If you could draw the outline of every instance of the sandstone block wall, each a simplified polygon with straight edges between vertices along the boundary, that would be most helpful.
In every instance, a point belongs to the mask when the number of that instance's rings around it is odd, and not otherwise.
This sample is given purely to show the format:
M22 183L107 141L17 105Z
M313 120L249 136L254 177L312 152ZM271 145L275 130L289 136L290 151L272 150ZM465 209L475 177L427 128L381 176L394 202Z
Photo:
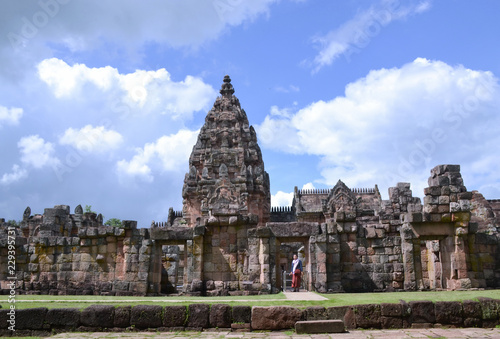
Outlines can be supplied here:
M43 223L34 229L30 228L33 224L32 219L41 219L41 216L26 217L16 234L16 270L19 293L61 295L90 294L113 295L145 295L148 291L148 278L150 267L152 242L149 238L148 229L137 229L136 221L124 221L121 227L104 226L96 222L78 227L65 221L76 218L69 214L69 207L57 207L48 211L49 218L43 218ZM0 263L0 278L2 289L7 291L7 261L3 259ZM0 256L7 259L7 237L5 232L0 238ZM58 224L50 217L54 215L59 215ZM27 232L33 236L24 237ZM75 217L84 217L82 214Z
M500 300L479 297L477 301L467 300L463 302L452 301L448 302L417 301L332 307L309 307L302 309L286 306L255 307L245 306L231 306L223 304L192 304L188 306L172 306L146 305L130 306L92 305L82 310L76 309L56 309L39 308L16 310L16 336L48 336L54 333L75 331L82 332L100 332L104 331L123 332L151 330L156 331L181 331L185 330L198 331L211 328L236 331L287 330L293 328L298 321L343 320L346 329L383 329L449 327L476 327L493 328L500 323ZM7 336L14 334L8 328L9 310L0 309L0 335Z

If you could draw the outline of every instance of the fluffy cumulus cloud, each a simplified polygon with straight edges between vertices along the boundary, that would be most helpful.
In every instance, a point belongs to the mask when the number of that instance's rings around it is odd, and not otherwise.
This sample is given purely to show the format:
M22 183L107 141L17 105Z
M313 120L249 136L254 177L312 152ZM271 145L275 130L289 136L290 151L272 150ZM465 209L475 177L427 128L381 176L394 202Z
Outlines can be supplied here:
M20 165L14 164L12 167L12 172L10 173L4 173L0 179L0 184L3 185L8 185L16 182L27 177L28 173L26 169L19 166Z
M69 145L84 153L95 153L93 152L102 153L117 148L123 143L123 136L114 130L109 130L102 126L93 127L92 125L87 125L79 130L78 129L68 128L60 138L59 143L63 145Z
M354 53L358 52L369 44L371 40L377 36L385 26L389 25L392 21L403 20L411 16L425 12L431 7L431 1L411 1L403 4L399 1L389 0L384 0L359 13L350 20L323 36L318 36L313 38L313 43L319 46L319 51L312 63L314 73L323 67L331 64L343 55L348 62Z
M37 135L30 135L32 136L23 137L18 143L18 147L20 148L21 156L21 160L23 164L31 166L37 169L40 169L47 166L54 166L60 163L55 154L54 144L46 141L42 138Z
M462 170L472 175L469 184L474 185L474 179L489 173L491 180L499 182L500 157L496 146L500 141L496 128L500 122L500 92L498 80L489 72L471 70L460 65L452 66L442 62L420 58L399 68L374 70L366 76L346 86L345 95L326 101L315 102L291 115L268 115L256 129L264 146L286 152L321 156L322 182L331 186L340 178L349 185L373 187L374 182L386 187L400 181L416 182L415 190L420 195L431 167L441 163L473 164ZM291 140L289 144L283 140Z
M142 148L136 149L136 153L131 160L120 160L117 164L117 170L121 177L135 177L146 182L152 182L154 179L154 173L161 173L165 171L178 172L184 172L187 170L186 165L193 146L196 142L196 139L199 131L181 130L177 134L159 137L155 142L148 143Z
M2 125L17 125L23 114L23 109L21 108L9 108L11 109L1 106L0 107L0 127L2 127Z
M103 101L119 102L123 105L142 114L157 112L161 114L168 114L174 118L185 117L190 117L193 112L206 108L216 94L215 90L209 85L204 83L199 77L188 76L182 81L176 82L172 80L169 73L164 69L153 71L136 70L134 73L122 74L115 68L109 66L98 68L90 68L83 64L69 65L62 60L54 58L44 60L38 64L38 73L41 80L48 85L57 98L88 98L90 90L93 97L101 97Z
M293 201L294 193L292 192L286 193L288 192L278 191L275 195L271 195L271 205L274 206L291 206ZM312 183L308 183L303 185L302 189L314 189L315 187Z

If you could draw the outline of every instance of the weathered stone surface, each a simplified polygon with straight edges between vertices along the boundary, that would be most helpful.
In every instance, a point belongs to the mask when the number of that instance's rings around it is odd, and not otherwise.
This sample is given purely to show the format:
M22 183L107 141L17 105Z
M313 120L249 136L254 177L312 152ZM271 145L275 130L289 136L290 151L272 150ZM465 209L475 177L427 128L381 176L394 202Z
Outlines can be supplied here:
M481 303L477 301L468 300L464 300L462 304L463 310L463 314L464 318L473 318L482 319L482 310Z
M327 319L337 319L344 320L344 318L349 308L348 306L338 306L334 307L328 307L326 310L327 315Z
M232 322L235 323L250 323L251 321L252 307L250 306L237 305L232 307Z
M463 309L464 325L466 327L482 327L482 309L481 305L478 301L466 300L462 304Z
M403 328L403 319L398 317L383 316L382 315L380 319L381 321L381 328L384 329L394 329Z
M298 308L283 306L266 307L254 306L252 309L251 326L253 330L278 330L294 328L297 321L301 320L301 312Z
M409 304L411 309L410 322L413 323L435 323L436 318L435 315L435 307L433 301L410 301Z
M341 333L345 331L344 324L342 320L313 320L311 321L298 321L295 325L295 329L297 334L305 334L326 333Z
M357 318L354 307L348 307L345 314L344 319L344 323L346 328L349 329L353 329L357 328L356 318L357 320Z
M380 321L381 314L381 310L380 305L372 304L366 305L357 305L353 306L354 311L356 319L356 323L357 327L364 328L381 328L381 319Z
M123 328L129 327L131 325L130 322L131 311L132 307L130 306L120 306L115 308L114 315L114 327Z
M285 223L282 222L278 223L268 223L266 226L270 228L272 234L278 237L283 236L309 236L318 234L320 230L318 223L306 222L293 222Z
M461 302L445 301L439 301L435 303L435 308L436 322L442 324L449 324L457 326L463 326L463 311Z
M192 304L188 306L188 315L187 327L196 328L208 328L209 324L210 306L207 304Z
M47 308L30 308L24 309L16 310L15 321L15 328L18 330L28 329L31 330L37 330L42 329L45 321L45 317L48 310Z
M492 298L479 297L478 300L481 306L482 312L482 319L485 320L493 320L498 319L498 311L500 308L500 302L499 300L491 299Z
M151 232L151 239L156 240L188 240L193 238L194 228L188 227L172 227L168 228L152 228L150 232Z
M212 304L210 308L210 314L209 319L210 327L225 328L229 328L231 325L231 308L229 305L221 304Z
M402 306L401 304L391 303L381 303L381 314L382 316L391 317L402 317L403 315L403 311Z
M303 317L306 321L319 320L325 320L329 319L329 316L327 311L325 307L317 306L310 306L312 307L307 307L303 312Z
M86 308L81 311L81 324L84 326L106 328L110 328L114 327L114 317L115 307L111 305L93 305Z
M164 310L163 321L163 326L168 327L182 327L185 325L187 318L187 308L184 306L166 306Z
M144 329L147 328L154 328L162 326L162 319L163 307L156 305L140 305L132 307L131 311L130 324L135 327Z
M75 328L79 326L80 322L80 317L81 313L79 309L69 308L58 308L54 309L49 309L46 314L45 319L46 323L53 327L71 328Z

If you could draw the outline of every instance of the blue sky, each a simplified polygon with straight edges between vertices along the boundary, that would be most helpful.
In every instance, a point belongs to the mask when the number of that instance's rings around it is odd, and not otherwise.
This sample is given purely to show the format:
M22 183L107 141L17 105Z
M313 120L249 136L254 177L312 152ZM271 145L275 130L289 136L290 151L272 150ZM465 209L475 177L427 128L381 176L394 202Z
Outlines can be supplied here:
M389 1L241 0L129 1L111 2L64 0L4 1L0 17L0 217L19 220L26 205L36 214L57 204L88 205L106 218L138 220L141 227L147 227L152 220L165 221L169 206L179 211L182 205L181 190L189 155L205 116L215 100L224 75L229 74L241 103L256 131L271 181L272 205L289 205L294 186L312 188L330 188L341 178L349 187L372 187L377 184L385 198L389 187L399 182L411 182L414 196L422 196L431 167L445 163L460 164L467 189L481 191L488 199L500 198L499 122L500 118L500 50L498 46L500 2L496 1Z

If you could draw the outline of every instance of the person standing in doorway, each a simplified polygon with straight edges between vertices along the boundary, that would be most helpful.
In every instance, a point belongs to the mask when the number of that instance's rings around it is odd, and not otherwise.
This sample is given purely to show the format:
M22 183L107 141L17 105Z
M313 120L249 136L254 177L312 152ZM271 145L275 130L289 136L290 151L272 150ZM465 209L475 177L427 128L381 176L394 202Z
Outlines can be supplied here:
M290 274L291 277L292 275L292 284L293 292L299 292L300 287L301 283L301 277L303 268L302 266L302 262L295 253L293 256L292 267Z

